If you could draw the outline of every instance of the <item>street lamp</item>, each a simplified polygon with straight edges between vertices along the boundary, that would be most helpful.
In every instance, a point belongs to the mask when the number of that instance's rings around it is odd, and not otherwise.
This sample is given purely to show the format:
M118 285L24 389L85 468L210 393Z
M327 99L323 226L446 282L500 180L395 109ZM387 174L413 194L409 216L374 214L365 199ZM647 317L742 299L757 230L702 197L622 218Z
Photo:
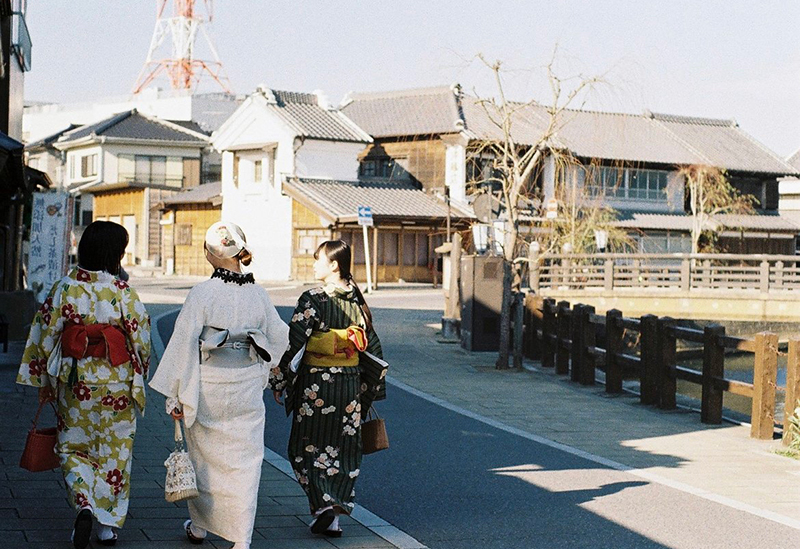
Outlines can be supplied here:
M599 253L604 253L607 246L608 236L608 231L600 229L595 229L594 233L596 245Z

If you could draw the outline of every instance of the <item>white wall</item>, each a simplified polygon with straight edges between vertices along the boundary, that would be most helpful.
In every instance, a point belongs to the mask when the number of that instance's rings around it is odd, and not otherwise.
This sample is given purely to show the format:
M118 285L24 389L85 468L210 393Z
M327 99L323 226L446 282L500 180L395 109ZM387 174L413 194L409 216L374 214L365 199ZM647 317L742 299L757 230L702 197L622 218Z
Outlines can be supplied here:
M253 262L247 269L259 280L288 280L291 275L291 199L281 194L281 174L291 174L294 170L294 134L279 120L250 99L213 137L215 148L222 149L222 194L223 198L221 218L239 224L244 230L254 256ZM253 149L237 151L243 173L248 172L252 161L260 157L265 161L264 178L259 190L246 182L238 187L234 183L234 152L224 149L266 143L278 143L274 150L275 162L267 168L266 162L273 154L271 149ZM272 170L274 185L270 185L266 170Z
M353 180L357 179L359 166L358 155L364 148L366 144L315 140L308 139L301 142L296 150L294 175L301 177L314 177L336 179Z

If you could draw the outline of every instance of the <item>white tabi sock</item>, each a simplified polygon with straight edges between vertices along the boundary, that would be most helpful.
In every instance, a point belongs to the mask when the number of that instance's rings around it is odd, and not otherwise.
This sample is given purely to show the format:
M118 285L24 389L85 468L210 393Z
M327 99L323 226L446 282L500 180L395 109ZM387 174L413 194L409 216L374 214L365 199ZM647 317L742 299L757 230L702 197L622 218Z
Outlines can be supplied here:
M339 515L337 514L334 519L330 526L329 525L328 530L339 530Z
M103 540L111 540L114 536L114 532L111 526L100 525L100 529L97 535L98 539Z

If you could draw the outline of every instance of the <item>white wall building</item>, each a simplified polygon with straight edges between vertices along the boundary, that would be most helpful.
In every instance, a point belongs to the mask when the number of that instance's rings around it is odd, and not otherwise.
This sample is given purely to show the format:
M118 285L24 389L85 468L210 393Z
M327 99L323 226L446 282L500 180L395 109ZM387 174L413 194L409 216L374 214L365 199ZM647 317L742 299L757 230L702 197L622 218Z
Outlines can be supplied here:
M118 113L136 109L138 112L166 120L183 121L195 121L204 131L213 132L230 116L242 101L241 97L223 93L216 93L192 95L187 92L149 88L136 95L128 95L104 98L89 102L56 104L41 103L25 106L22 120L23 141L27 143L39 140L63 130L71 125L83 125L93 123Z
M283 194L283 182L286 177L313 177L350 180L357 179L359 162L358 155L371 140L367 134L339 111L330 107L325 97L319 91L312 94L278 91L262 87L248 97L236 111L212 136L212 144L222 155L222 219L239 223L247 235L253 251L254 259L250 267L257 279L284 280L291 278L292 258L292 200Z

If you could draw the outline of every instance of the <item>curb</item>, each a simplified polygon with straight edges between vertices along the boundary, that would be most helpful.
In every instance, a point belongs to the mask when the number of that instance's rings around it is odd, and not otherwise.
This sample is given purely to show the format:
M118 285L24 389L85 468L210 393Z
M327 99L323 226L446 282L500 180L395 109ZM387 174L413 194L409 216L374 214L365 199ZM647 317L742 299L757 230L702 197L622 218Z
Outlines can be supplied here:
M351 516L354 520L383 539L394 545L399 549L427 549L429 548L412 537L366 509L356 504ZM161 319L175 312L176 308L162 313L151 319L151 341L153 353L159 361L163 354L165 346L158 330L158 324ZM264 460L287 476L294 480L295 476L289 461L265 446Z

